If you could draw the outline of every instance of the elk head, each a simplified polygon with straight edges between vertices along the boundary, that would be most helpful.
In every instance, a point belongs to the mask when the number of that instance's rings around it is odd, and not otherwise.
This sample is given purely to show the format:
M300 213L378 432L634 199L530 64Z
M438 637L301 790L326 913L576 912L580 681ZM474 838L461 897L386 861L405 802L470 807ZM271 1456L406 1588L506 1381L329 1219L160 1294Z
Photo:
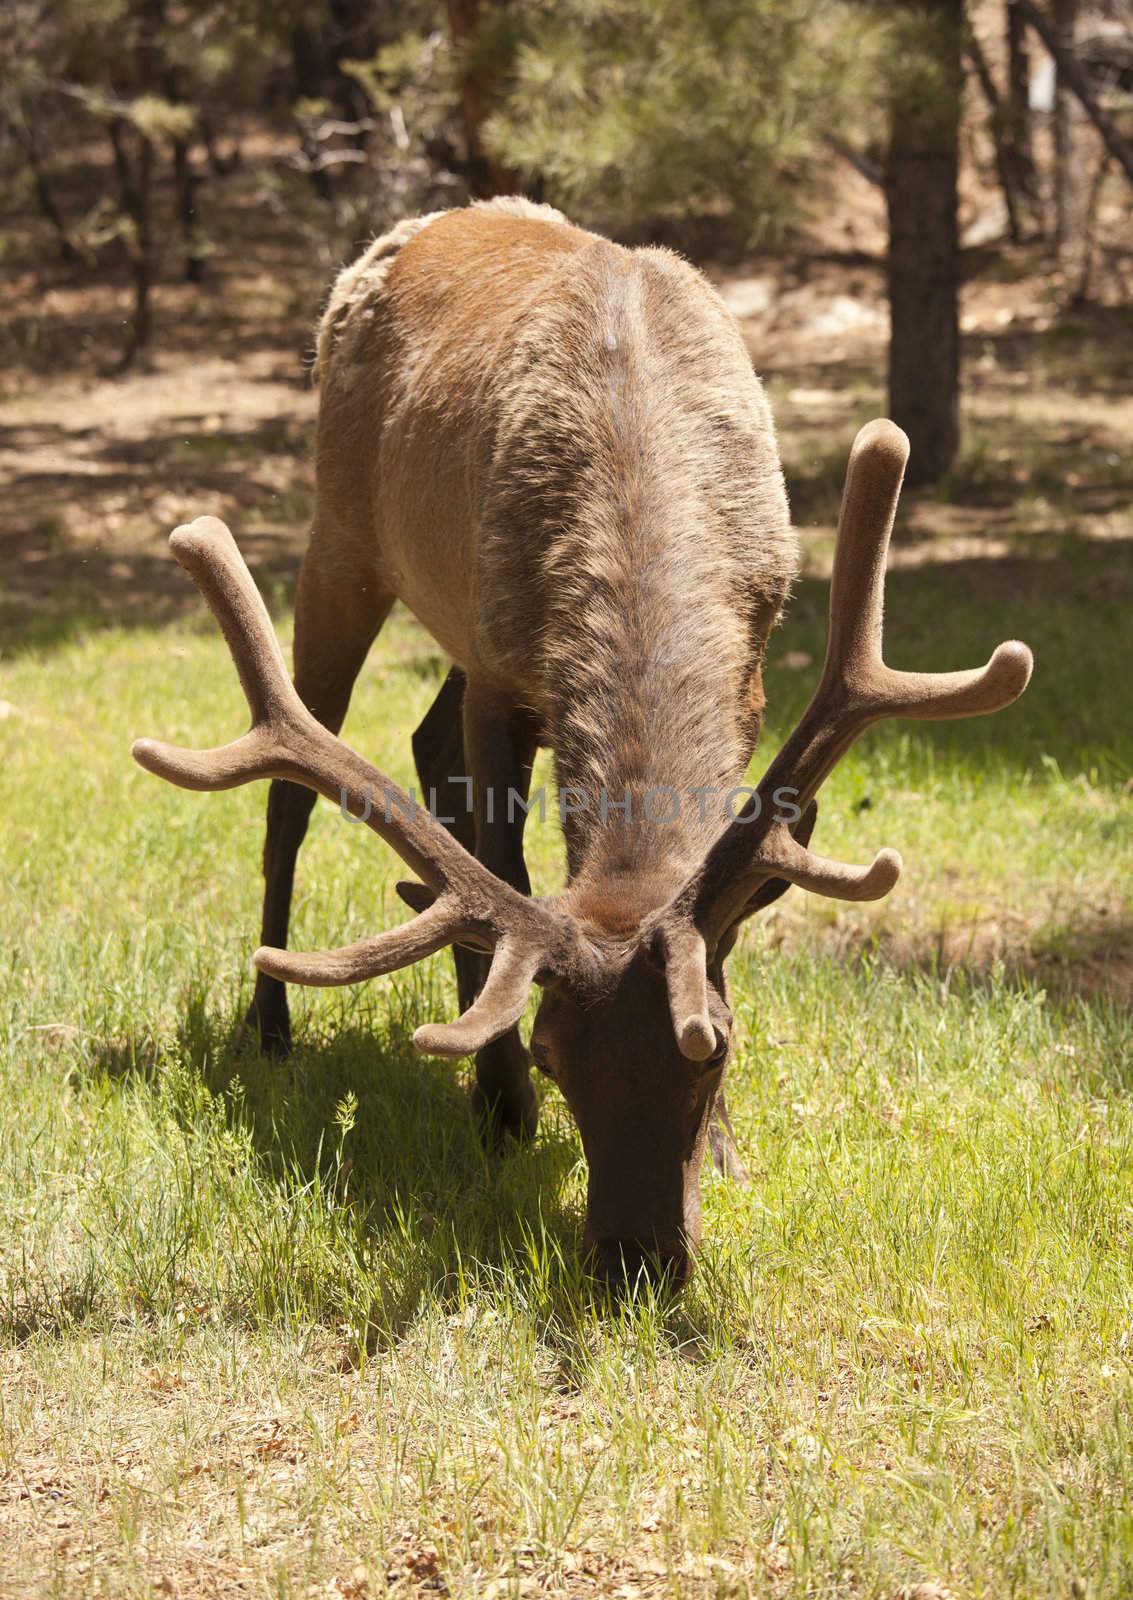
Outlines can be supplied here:
M669 902L616 939L594 927L572 905L572 890L546 899L527 898L495 877L404 791L314 720L292 688L267 612L226 526L208 517L173 532L170 545L209 603L226 637L252 712L252 729L230 745L199 753L139 739L132 752L143 767L184 787L214 791L262 778L285 778L347 804L396 850L421 881L399 887L417 914L403 926L327 953L258 949L256 967L288 983L345 985L404 967L456 942L491 950L490 974L474 1003L456 1022L419 1026L413 1042L424 1053L459 1057L477 1051L520 1021L533 983L544 991L531 1038L535 1063L557 1081L578 1123L590 1170L585 1241L600 1269L615 1276L646 1263L679 1281L687 1275L700 1232L699 1177L712 1114L731 1047L732 1024L722 968L742 922L791 885L845 900L876 900L893 888L902 864L895 850L882 850L868 867L844 866L809 850L815 793L863 729L885 717L952 718L991 712L1011 703L1025 689L1033 665L1029 649L1017 642L1001 644L983 669L945 674L898 673L881 658L885 559L908 449L903 433L882 420L861 430L851 455L839 523L824 671L807 710L740 815L727 822L701 864Z

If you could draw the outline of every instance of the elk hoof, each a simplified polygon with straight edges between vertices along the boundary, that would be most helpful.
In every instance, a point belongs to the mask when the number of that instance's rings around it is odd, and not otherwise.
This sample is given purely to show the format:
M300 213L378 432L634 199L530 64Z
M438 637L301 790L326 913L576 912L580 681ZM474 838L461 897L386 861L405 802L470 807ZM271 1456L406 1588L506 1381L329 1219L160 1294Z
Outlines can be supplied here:
M539 1109L534 1086L527 1078L521 1086L509 1086L507 1090L489 1091L478 1083L474 1084L471 1093L472 1107L480 1129L481 1137L486 1148L497 1151L504 1148L509 1138L522 1143L532 1140L537 1130Z
M257 1047L266 1055L282 1059L291 1053L292 1041L289 1013L285 986L275 980L266 980L262 989L258 983L253 999L237 1032L237 1042Z

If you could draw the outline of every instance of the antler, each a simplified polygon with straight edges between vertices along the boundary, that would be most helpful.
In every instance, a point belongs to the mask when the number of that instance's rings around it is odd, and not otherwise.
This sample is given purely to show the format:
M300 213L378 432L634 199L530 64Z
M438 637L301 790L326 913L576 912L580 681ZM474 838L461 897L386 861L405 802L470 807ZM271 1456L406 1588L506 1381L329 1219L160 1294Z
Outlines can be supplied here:
M866 726L887 717L955 718L997 711L1016 699L1028 684L1033 664L1030 650L1017 640L1001 644L983 669L946 673L896 672L882 658L882 621L886 556L908 451L906 435L890 421L878 420L860 430L850 457L839 522L831 586L828 643L822 678L799 724L775 758L748 805L719 838L700 869L666 915L672 923L686 918L702 935L709 951L752 909L751 902L768 879L780 878L816 893L848 900L879 899L894 886L902 865L896 850L882 850L868 867L847 866L819 856L795 839L781 814L785 802L804 813L827 776ZM685 966L695 953L686 946L687 960L670 963L670 992L678 1034L709 1054L706 1013L678 1014L677 998L695 991Z
M174 554L199 587L224 633L252 713L252 728L235 742L209 751L187 750L144 738L135 742L131 752L142 767L180 786L196 790L220 790L263 778L283 778L306 786L359 814L433 891L433 901L403 926L331 952L296 953L265 947L254 953L258 969L286 981L319 986L348 984L399 969L463 938L495 948L488 979L474 1005L455 1023L419 1027L413 1041L426 1054L463 1055L499 1036L520 1018L535 974L558 969L577 956L578 933L571 921L545 904L525 897L485 868L412 796L355 753L310 714L295 691L266 608L227 526L206 516L175 530L169 541Z

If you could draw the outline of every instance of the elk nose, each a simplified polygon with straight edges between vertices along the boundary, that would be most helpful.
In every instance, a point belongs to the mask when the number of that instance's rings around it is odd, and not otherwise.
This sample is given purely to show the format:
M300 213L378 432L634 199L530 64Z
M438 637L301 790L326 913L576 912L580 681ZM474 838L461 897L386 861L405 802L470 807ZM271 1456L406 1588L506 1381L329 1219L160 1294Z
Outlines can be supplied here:
M595 1275L611 1293L622 1294L632 1291L639 1283L646 1282L658 1289L677 1290L686 1282L691 1272L692 1260L689 1250L682 1243L667 1247L611 1238L599 1238L591 1244L589 1253L591 1267Z

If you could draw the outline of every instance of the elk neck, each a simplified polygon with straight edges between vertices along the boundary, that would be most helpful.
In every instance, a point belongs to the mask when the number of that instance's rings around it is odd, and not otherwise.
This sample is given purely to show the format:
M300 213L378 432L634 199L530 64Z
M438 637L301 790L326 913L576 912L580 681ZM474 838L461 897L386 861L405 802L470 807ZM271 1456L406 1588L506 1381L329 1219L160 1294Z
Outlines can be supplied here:
M554 705L556 771L572 886L619 902L629 923L671 898L722 829L724 795L742 780L750 749L733 696L721 692L725 675L719 665L720 628L714 632L702 614L690 615L680 602L681 575L670 549L643 573L624 575L622 603L616 617L592 608L581 621L575 643L574 684Z
M742 780L761 722L763 649L794 572L795 548L769 413L738 329L708 285L677 257L656 249L628 251L586 236L517 314L489 377L493 418L479 514L479 638L500 679L524 685L524 695L556 760L572 897L581 913L618 936L669 900L723 827L723 796Z
M752 670L752 626L743 604L739 554L705 478L719 432L705 440L705 420L683 404L681 376L642 319L638 282L612 279L602 305L586 460L553 543L544 697L556 763L573 898L614 931L633 926L675 892L721 830L724 794L741 782L757 733L761 698L757 657Z

